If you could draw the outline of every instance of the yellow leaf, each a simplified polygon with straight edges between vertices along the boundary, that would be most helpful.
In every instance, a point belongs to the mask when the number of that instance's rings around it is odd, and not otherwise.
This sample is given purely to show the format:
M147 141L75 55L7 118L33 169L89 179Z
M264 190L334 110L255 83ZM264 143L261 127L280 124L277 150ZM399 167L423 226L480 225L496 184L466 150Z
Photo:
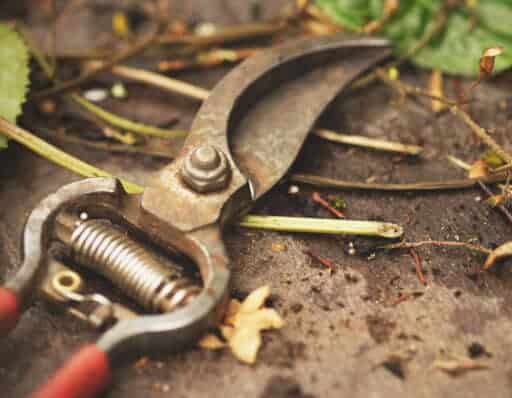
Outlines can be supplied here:
M250 313L245 313L241 312L236 315L234 324L235 328L250 328L259 331L267 329L278 329L284 327L284 322L280 315L273 309L266 308Z
M479 81L480 81L491 75L494 69L495 61L495 57L502 54L504 50L504 48L500 46L496 46L485 49L480 59L479 66Z
M221 325L220 328L221 333L224 338L228 341L232 338L235 330L234 327L225 325Z
M250 293L242 303L240 307L240 312L254 312L260 308L264 305L265 301L270 295L270 288L267 284L257 289Z
M485 177L488 175L488 167L486 163L482 160L477 161L471 165L471 169L469 171L469 175L468 175L470 179L477 179Z
M118 11L113 14L112 19L112 29L115 34L121 37L125 37L129 36L130 32L129 22L127 17L125 13Z
M511 256L512 254L512 240L501 245L491 252L488 256L484 265L484 270L488 270L490 268L494 265L496 261L502 258Z
M249 328L242 328L240 329L236 329L232 337L229 341L229 346L236 358L243 362L250 364L254 364L262 341L259 331Z
M224 348L226 345L226 343L220 340L218 336L211 334L209 334L205 336L198 342L200 348L211 350L216 350Z

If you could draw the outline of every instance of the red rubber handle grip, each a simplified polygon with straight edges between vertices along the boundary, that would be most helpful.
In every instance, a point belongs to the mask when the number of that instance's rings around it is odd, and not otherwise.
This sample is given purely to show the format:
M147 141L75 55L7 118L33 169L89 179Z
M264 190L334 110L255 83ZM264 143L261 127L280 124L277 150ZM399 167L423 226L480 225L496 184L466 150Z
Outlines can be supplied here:
M71 357L64 366L55 373L44 386L32 394L31 398L91 398L96 396L105 388L109 381L111 373L107 354L92 343L82 348Z
M19 319L20 315L20 308L17 297L14 292L8 289L0 287L0 337L7 335L16 325Z

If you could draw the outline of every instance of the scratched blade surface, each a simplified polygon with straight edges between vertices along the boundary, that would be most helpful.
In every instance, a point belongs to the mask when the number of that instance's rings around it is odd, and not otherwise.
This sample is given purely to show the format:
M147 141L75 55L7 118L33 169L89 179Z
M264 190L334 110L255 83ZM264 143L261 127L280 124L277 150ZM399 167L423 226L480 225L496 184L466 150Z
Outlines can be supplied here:
M253 200L257 199L269 190L285 175L297 156L307 136L324 110L344 88L359 75L375 64L389 56L389 50L382 42L377 42L366 39L352 39L348 41L338 41L338 45L318 52L311 53L308 59L303 58L285 67L279 72L274 71L264 85L267 89L261 94L248 99L241 117L233 124L229 132L230 149L238 167L251 180Z

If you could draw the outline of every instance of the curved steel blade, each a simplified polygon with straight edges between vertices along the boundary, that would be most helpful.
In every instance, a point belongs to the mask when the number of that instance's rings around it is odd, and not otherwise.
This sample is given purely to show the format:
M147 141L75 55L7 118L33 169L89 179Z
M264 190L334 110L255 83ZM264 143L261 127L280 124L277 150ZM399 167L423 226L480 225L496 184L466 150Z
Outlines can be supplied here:
M272 75L271 90L253 102L240 121L229 133L229 144L237 165L250 180L252 187L253 200L257 199L269 190L285 175L297 156L305 140L318 118L337 95L356 77L378 62L389 56L389 49L384 41L373 39L354 39L341 41L337 38L332 38L309 49L309 65L304 62L308 54L304 54L300 62L290 65L292 69L286 70L289 80L280 82Z

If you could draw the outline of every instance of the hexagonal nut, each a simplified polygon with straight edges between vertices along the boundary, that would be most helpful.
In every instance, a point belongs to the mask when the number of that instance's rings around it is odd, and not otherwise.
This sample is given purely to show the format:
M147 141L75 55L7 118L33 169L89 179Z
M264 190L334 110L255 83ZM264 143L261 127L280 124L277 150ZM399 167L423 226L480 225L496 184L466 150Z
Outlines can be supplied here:
M212 169L203 168L198 166L194 161L194 151L188 156L186 158L180 171L180 175L185 184L197 192L204 193L219 190L226 186L231 176L231 171L226 156L221 151L217 150L218 158L218 165Z

